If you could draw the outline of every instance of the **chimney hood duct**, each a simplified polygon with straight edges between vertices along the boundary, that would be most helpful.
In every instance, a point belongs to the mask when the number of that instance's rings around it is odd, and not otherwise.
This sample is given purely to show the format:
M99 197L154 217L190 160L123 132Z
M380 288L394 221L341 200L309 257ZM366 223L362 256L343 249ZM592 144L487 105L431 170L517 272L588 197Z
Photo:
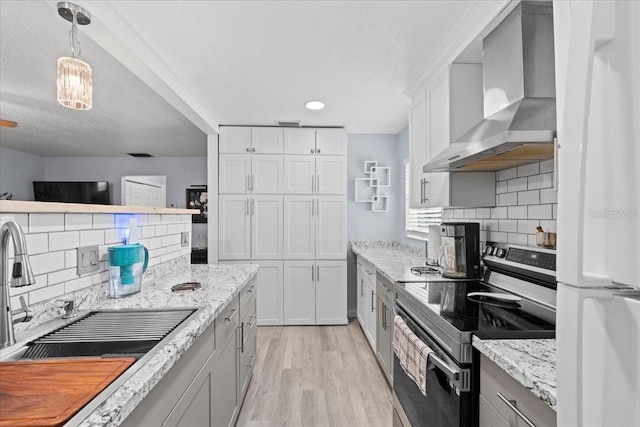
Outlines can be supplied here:
M556 132L555 72L552 5L548 2L522 1L483 41L484 119L424 166L423 172L446 172L496 171L542 160L553 158Z

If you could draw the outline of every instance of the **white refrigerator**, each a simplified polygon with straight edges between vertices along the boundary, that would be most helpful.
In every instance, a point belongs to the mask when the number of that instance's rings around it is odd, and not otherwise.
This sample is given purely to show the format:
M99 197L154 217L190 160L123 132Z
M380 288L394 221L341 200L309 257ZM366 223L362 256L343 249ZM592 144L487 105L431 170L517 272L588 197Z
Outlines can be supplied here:
M556 85L558 108L558 187L559 191L557 273L558 282L557 323L558 427L608 426L615 427L640 426L640 77L640 1L554 0L554 23L556 51Z

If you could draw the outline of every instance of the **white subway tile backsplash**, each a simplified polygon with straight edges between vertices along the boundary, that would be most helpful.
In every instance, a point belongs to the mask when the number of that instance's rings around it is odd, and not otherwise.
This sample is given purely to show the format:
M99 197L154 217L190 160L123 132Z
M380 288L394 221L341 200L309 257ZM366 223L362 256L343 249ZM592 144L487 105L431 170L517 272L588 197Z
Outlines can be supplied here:
M498 195L498 205L501 206L508 206L517 205L518 203L518 193L504 193L506 194L502 194Z
M93 222L92 215L82 214L65 214L65 230L76 230L91 229L93 226Z
M553 220L541 220L540 222L540 226L542 227L544 231L549 232L556 232L557 230L557 221Z
M29 216L29 233L51 232L56 231L64 231L64 214L33 214Z
M491 212L490 208L477 208L476 212L477 218L491 218Z
M539 174L540 170L539 169L540 164L537 161L536 163L532 163L530 164L517 167L517 175L518 177L522 177L534 175Z
M162 246L165 247L173 245L180 245L181 241L181 236L179 235L170 235L166 236L162 236Z
M487 236L486 237L487 241L489 241L501 243L507 243L508 241L508 233L502 232L488 231L486 232Z
M497 176L497 181L503 181L515 178L517 177L517 168L512 168L504 170L498 171Z
M130 221L135 218L133 214L116 214L115 217L115 228L127 228L127 230L130 226Z
M508 192L515 192L520 191L527 190L527 179L528 178L524 177L522 178L518 178L507 181L508 188Z
M507 185L507 181L497 181L496 184L496 194L502 194L507 192L508 190Z
M82 277L77 279L68 281L64 284L65 288L65 293L69 293L92 286L93 284L93 276Z
M89 231L80 231L80 246L97 245L104 245L104 240L105 234L104 230L93 230Z
M553 182L552 178L552 174L548 173L528 177L528 189L531 190L536 189L547 188L552 187Z
M93 229L115 228L115 214L93 214Z
M33 304L55 298L60 296L64 294L64 285L63 283L55 285L49 286L36 290L29 292L29 303Z
M557 203L558 201L558 193L552 188L546 188L548 189L544 189L540 190L540 204Z
M65 232L57 232L49 234L49 251L55 251L66 250L76 248L79 246L79 236L80 232L76 231L67 231Z
M522 191L517 193L518 197L518 205L531 205L540 203L540 192L537 190L530 190L528 191Z
M454 218L464 218L464 210L462 209L454 209Z
M77 278L78 276L76 272L76 268L62 270L48 274L48 281L49 285L53 285Z
M554 170L554 159L549 159L540 162L540 166L539 168L541 173L553 172Z
M168 225L167 230L168 234L178 234L185 230L184 229L184 225L182 224L174 224L176 223ZM475 216L475 209L473 209L474 213L474 218ZM465 218L466 216L466 209L465 211ZM150 236L148 237L152 237L154 236Z
M168 226L166 225L159 225L157 226L156 227L156 236L162 236L167 235Z
M148 224L146 225L158 225L162 223L162 220L161 215L151 214L149 215L148 216Z
M138 226L145 226L149 225L149 218L148 220L149 215L147 214L135 214L134 217L136 220Z
M536 235L527 235L527 245L533 247L537 246L536 239Z
M109 278L109 272L107 271L101 271L101 272L92 276L93 282L93 284L97 284L105 282L108 282Z
M510 232L514 233L517 232L518 225L518 221L514 220L499 220L499 231L504 232Z
M145 227L141 227L141 237L147 239L145 238L155 237L156 235L156 227L154 226L143 226Z
M491 218L494 219L506 219L508 216L508 212L507 207L497 207L491 209Z
M104 243L107 245L113 245L120 244L124 243L124 229L117 229L114 228L110 229L106 229L104 232Z
M69 250L65 251L65 268L73 268L77 267L77 249L73 250Z
M9 221L13 221L19 224L25 233L29 233L29 219L27 214L15 213L2 213L0 216L0 226Z
M32 267L34 275L38 275L52 272L64 269L65 263L65 252L50 252L48 253L34 255L30 256L30 260Z
M150 238L149 241L148 245L148 249L156 249L162 247L162 238L160 237L156 237L154 238Z
M528 241L528 237L526 234L512 233L508 233L508 243L512 244L523 245L527 245Z
M475 219L476 217L476 209L464 209L464 218L467 219Z
M452 219L454 216L454 210L452 209L444 209L443 212L443 218L446 219Z
M169 224L173 223L175 219L175 215L162 215L161 222L162 220L162 224Z
M529 218L534 219L552 219L552 205L548 204L549 205L536 205L528 206L528 214Z
M518 233L531 234L536 232L536 227L540 226L540 221L536 220L518 220Z
M499 220L484 220L483 223L483 228L488 231L499 231Z
M45 233L38 233L36 234L26 234L25 237L27 246L27 250L30 256L31 255L48 252L49 248L48 247L49 238L49 234Z
M511 219L527 219L528 217L527 210L527 206L512 206L508 207L508 218Z

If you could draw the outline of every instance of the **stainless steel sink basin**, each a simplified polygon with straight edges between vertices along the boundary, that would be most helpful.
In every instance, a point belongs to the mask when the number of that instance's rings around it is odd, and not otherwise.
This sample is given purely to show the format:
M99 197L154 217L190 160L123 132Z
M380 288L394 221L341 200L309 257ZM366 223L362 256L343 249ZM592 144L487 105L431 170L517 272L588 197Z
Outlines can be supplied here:
M159 310L148 309L99 310L79 313L79 317L65 321L58 319L36 328L30 336L14 345L0 351L0 362L13 361L24 359L37 359L61 357L134 357L138 360L64 425L71 426L79 424L117 389L132 376L168 342L197 315L201 309L176 308Z

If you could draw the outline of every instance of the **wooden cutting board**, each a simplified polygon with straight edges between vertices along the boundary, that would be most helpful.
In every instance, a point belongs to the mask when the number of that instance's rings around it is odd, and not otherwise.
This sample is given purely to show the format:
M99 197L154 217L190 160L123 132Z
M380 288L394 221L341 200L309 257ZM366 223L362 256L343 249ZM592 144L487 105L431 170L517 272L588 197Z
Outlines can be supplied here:
M89 402L135 362L135 358L65 358L67 359L32 360L0 363L0 427L14 427L61 426Z

